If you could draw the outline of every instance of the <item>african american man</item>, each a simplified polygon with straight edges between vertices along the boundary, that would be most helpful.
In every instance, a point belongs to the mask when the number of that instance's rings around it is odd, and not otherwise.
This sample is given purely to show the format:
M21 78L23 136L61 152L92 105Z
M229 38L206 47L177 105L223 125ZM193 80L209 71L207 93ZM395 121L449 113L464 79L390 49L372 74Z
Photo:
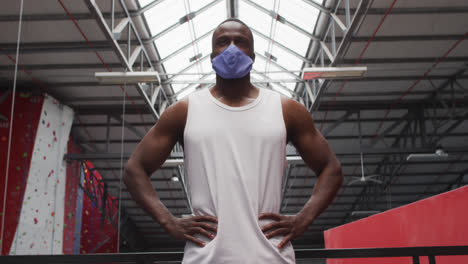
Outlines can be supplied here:
M291 241L301 236L309 226L331 203L343 181L341 165L320 132L316 130L311 116L304 106L270 89L255 87L250 81L250 71L255 58L253 36L247 25L236 19L228 19L220 24L213 33L211 61L216 74L216 86L195 91L182 100L168 107L138 145L125 166L124 181L134 200L175 239L185 241L183 263L191 264L212 263L295 263L295 256ZM184 165L192 208L192 215L188 217L175 217L161 202L148 177L166 161L175 143L180 142L184 149ZM293 144L306 164L315 172L318 178L310 198L302 209L295 215L280 215L282 177L286 166L286 142Z

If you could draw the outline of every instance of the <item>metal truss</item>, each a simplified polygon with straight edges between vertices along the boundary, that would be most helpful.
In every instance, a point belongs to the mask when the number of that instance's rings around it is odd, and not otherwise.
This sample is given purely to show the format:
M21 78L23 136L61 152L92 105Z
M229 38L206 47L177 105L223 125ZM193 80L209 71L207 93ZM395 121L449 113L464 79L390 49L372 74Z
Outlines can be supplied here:
M333 67L341 63L346 51L351 43L351 39L356 29L359 25L367 10L369 4L369 0L361 0L359 3L357 8L352 12L349 7L349 0L345 0L345 22L342 22L337 15L337 9L329 14L328 23L322 37L318 41L319 45L317 45L314 51L310 51L309 54L315 54L311 60L313 64L317 64L322 67L327 66ZM331 81L329 80L313 80L304 84L303 90L307 90L304 93L304 102L310 101L309 111L314 111L318 109L320 98ZM335 24L344 34L337 43ZM327 58L328 64L324 63ZM326 40L330 42L327 44Z
M110 21L106 20L100 8L95 0L84 0L90 12L95 16L97 22L105 36L110 43L115 53L121 62L123 67L129 72L133 72L135 67L139 67L139 71L144 71L144 64L149 65L149 71L155 71L155 69L136 28L133 22L124 0L119 0L120 6L126 15L127 16L116 22L115 15L115 0L111 0L111 17ZM161 109L162 102L168 103L166 95L161 86L155 88L152 83L149 85L137 84L138 91L146 103L152 114L157 120L162 112L156 109ZM126 33L127 40L126 51L123 50L117 41ZM138 45L132 45L132 40L136 41ZM139 66L134 66L138 60L139 60Z
M468 8L465 6L455 6L451 7L429 7L407 8L396 8L392 9L392 14L403 15L444 14L463 14L468 13ZM25 14L22 19L25 21L54 21L67 20L70 18L65 14ZM137 10L131 11L129 12L131 17L138 17L162 0L155 1ZM10 15L0 15L0 22L16 22L20 19L18 15ZM77 19L84 20L90 20L94 19L93 15L89 13L72 13L72 16ZM370 15L384 15L387 9L383 8L370 8L367 13ZM124 18L127 16L125 12L114 12L114 18ZM338 8L336 12L337 15L344 15L347 9L343 8ZM109 19L111 18L111 13L107 12L103 13L104 18ZM310 4L314 4L314 2L307 0L302 0ZM357 10L351 7L350 12L353 13Z
M468 112L466 108L457 106L458 99L454 95L458 83L458 89L464 89L457 81L456 77L466 72L465 68L452 75L454 76L437 87L436 86L433 94L421 102L420 107L409 108L407 113L399 120L395 121L377 136L369 140L367 147L371 148L379 141L391 148L405 149L426 148L433 153L437 147L444 147L439 145L442 139L451 135L451 132L468 119ZM381 185L369 184L364 186L361 192L355 201L352 206L352 211L357 210L368 210L374 208L376 199L386 192L390 196L394 196L397 194L391 192L390 187L395 186L395 182L404 172L407 167L416 163L414 162L408 162L406 158L407 154L402 153L384 156L373 173L381 176L378 178L385 183ZM448 189L455 185L461 186L465 173L461 173L455 182L449 183ZM399 136L393 139L392 143L385 136L393 131L398 131ZM439 97L439 93L446 89L451 89L451 96ZM439 189L439 192L431 193L424 191L418 198L425 195L437 194L446 189ZM443 161L444 164L448 163L452 164L460 162L461 155L458 160L453 160ZM345 222L352 216L348 214L344 221ZM445 171L437 177L446 175ZM392 202L390 197L389 203L390 209ZM438 163L432 160L432 164ZM446 113L440 114L441 110ZM430 123L425 121L430 119ZM432 83L429 79L428 82Z

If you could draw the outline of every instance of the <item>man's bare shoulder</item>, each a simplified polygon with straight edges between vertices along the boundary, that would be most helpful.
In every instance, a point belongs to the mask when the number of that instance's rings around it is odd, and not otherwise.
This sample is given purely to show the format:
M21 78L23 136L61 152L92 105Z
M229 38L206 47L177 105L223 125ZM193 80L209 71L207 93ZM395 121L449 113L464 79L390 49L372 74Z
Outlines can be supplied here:
M292 99L285 96L281 95L281 99L283 114L285 121L288 126L295 124L300 124L301 122L310 121L311 117L310 113L307 110L303 105L296 101Z
M189 99L185 98L181 100L176 102L171 105L161 114L160 118L156 124L156 126L177 136L178 137L182 137L187 117L188 105L188 100Z

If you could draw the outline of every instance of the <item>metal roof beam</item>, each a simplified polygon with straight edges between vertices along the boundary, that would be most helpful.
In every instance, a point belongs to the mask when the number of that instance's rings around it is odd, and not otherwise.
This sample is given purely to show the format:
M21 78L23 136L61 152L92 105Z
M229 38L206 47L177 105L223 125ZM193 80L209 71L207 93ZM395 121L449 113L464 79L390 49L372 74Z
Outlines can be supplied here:
M302 28L290 22L283 17L276 13L271 10L268 10L262 6L256 3L249 0L242 0L246 3L252 6L258 10L266 14L284 24L304 35L314 40L315 41L320 41L320 39Z
M106 127L108 123L88 123L85 122L81 123L73 123L73 127ZM362 118L360 122L376 123L381 121L381 118ZM130 124L135 127L140 126L151 126L155 124L152 122L135 122ZM344 140L350 138L355 138L358 136L348 135L341 136L332 136L332 138L340 139L342 136ZM352 118L348 118L342 121L342 123L356 123L358 119ZM451 119L454 121L465 121L467 118L461 115ZM328 119L324 122L332 124L338 121L341 121L341 117L340 119ZM390 122L399 121L401 118L387 118L386 121ZM459 136L463 136L468 135L468 133L450 133L450 135ZM115 123L111 123L109 127L120 127L122 124ZM362 135L363 138L368 137L368 138L373 137L373 133L368 135ZM387 137L395 137L400 134L388 134ZM117 101L119 101L123 99L120 97L111 97ZM445 120L446 117L441 116L436 118L438 120ZM106 101L105 99L101 99L97 96L95 101ZM66 100L62 101L67 103L72 101L74 99Z
M425 7L403 8L393 8L390 15L418 15L435 14L439 15L454 14L461 14L468 13L468 6L455 6L451 7L443 6L438 7ZM383 15L389 10L386 8L370 8L367 12L368 15ZM341 15L345 15L345 9L340 7L337 11L337 14ZM351 8L350 11L355 12L356 8Z
M362 17L365 17L365 13L368 11L367 7L370 1L366 0L361 0L358 5L358 8L353 13L354 15L348 27L342 40L339 45L337 50L332 55L332 59L333 58L328 66L335 66L339 64L344 56L352 40L352 37L356 28L357 28L360 23ZM313 102L310 108L312 112L313 111L317 110L320 103L319 102L324 92L330 81L329 79L319 83L317 90L317 93ZM322 44L321 49L322 52L318 52L316 58L312 61L317 61L319 56L321 56L323 62L323 50L326 45ZM334 24L332 17L329 20L329 25ZM332 36L333 39L336 36ZM327 34L327 31L324 32Z
M418 35L396 36L375 36L372 41L375 42L389 42L412 41L457 41L463 37L463 35L450 34L452 35ZM354 43L359 42L367 42L372 36L355 36L351 39ZM341 41L344 37L335 37L336 41ZM325 41L327 42L331 42L331 38L327 37Z
M387 110L393 102L392 100L377 100L369 101L363 100L361 101L336 101L332 107L328 108L328 105L323 105L318 108L316 112L327 111L325 110L334 111L363 110ZM98 104L88 104L84 105L73 105L76 115L104 115L116 113L121 113L122 105L120 104L110 104L106 105ZM150 111L143 108L145 104L128 104L126 108L126 115L143 114L150 114ZM402 109L406 110L411 107L421 106L420 100L407 100L395 106L393 109ZM455 106L461 108L468 107L468 102L461 102ZM436 102L434 107L443 108L442 104ZM80 87L79 83L76 87ZM138 107L140 110L136 111Z
M113 29L108 27L108 23L103 16L102 12L97 4L94 0L85 0L86 5L92 14L96 17L96 21L101 29L103 33L106 38L110 43L113 48L116 55L122 63L122 64L128 71L133 72L133 67L129 64L130 50L130 42L132 34L133 33L136 39L140 42L140 46L142 47L142 52L148 63L152 62L142 43L137 31L136 31L134 27L133 22L130 18L129 14L124 1L120 0L121 7L123 8L128 18L128 33L127 56L122 50L119 45L113 33ZM150 100L150 95L148 95L142 85L137 84L137 89L140 94L145 100L146 106L150 111L156 119L159 119L159 115ZM154 70L154 69L151 65L151 69Z
M366 155L396 155L398 154L403 155L413 153L427 153L435 151L431 148L410 148L406 149L394 148L367 148L363 147L362 151L366 153ZM128 159L131 155L128 153L83 153L79 154L66 154L63 159L70 160L120 160L122 154L124 159ZM456 154L468 153L468 146L462 146L458 147L448 147L444 150L449 153ZM180 164L178 163L183 163L183 159L169 159L164 163L164 167L172 167ZM355 157L360 155L360 151L350 151L348 152L337 152L336 156L344 156ZM288 162L295 164L305 164L299 156L287 156ZM438 162L439 161L417 162L409 162L409 164L419 164L417 163L425 164L430 163L457 162L462 163L467 161L463 160L459 160L457 161L449 160ZM380 162L366 162L366 164L371 164L378 165ZM357 164L354 162L350 163L351 164ZM342 163L346 165L346 162Z

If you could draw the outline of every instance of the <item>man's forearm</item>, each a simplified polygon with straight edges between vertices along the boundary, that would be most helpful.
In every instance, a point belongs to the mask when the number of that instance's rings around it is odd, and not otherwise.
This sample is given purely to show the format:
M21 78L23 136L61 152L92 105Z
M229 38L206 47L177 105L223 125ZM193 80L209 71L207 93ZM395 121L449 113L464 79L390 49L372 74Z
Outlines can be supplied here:
M124 181L126 186L132 197L136 202L139 205L147 212L163 227L167 225L171 220L174 216L170 212L164 205L160 200L151 182L149 177L143 168L139 168L138 166L132 166L127 164L125 168L124 177Z
M343 180L343 176L341 167L338 162L337 163L326 167L320 174L313 190L311 197L298 214L306 219L307 223L310 224L326 209L333 200L342 184Z

